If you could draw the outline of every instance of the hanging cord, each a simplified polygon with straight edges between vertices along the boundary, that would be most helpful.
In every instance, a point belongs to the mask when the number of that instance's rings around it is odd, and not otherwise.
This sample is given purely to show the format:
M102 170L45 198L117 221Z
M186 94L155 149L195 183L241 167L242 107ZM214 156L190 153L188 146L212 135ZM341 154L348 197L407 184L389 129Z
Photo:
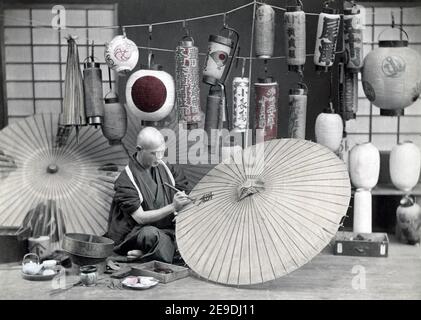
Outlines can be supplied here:
M153 53L151 48L152 38L152 25L149 25L148 30L149 35L148 36L148 45L149 49L148 58L148 69L151 69L151 65L153 56Z
M248 99L250 105L251 93L251 84L252 80L251 76L252 72L253 51L254 39L255 28L256 16L257 2L258 1L254 0L254 2L252 14L252 18L251 35L250 41L249 58L248 56L249 61L249 65L248 76L249 80L248 91ZM243 148L248 146L249 144L248 137L250 136L246 133L244 137L244 143ZM247 115L248 116L247 123L247 129L251 128L250 127L250 112L248 112ZM256 139L255 135L252 135L252 142L253 144L253 139L255 140ZM252 123L252 128L254 127L254 123Z

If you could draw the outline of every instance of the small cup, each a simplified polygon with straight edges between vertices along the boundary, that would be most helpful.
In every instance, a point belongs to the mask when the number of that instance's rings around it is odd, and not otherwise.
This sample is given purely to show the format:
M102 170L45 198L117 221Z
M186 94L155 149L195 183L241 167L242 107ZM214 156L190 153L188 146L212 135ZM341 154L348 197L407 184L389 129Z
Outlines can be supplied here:
M88 265L80 267L80 280L82 284L82 285L90 287L91 286L95 286L97 282L97 267L94 265Z

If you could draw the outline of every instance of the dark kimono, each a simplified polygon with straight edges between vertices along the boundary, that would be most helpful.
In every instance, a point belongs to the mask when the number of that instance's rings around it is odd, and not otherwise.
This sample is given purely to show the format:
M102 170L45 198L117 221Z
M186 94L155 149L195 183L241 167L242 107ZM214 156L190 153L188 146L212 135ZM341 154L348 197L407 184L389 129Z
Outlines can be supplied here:
M160 220L148 225L138 224L131 216L141 205L144 211L158 209L172 203L175 191L163 184L166 183L173 185L178 189L184 191L188 189L188 183L181 169L174 166L162 163L157 166L150 169L150 172L142 167L136 159L136 153L130 160L128 166L130 170L124 169L115 182L115 194L111 206L108 224L107 236L115 242L114 252L125 256L129 250L141 249L144 254L139 260L143 261L158 260L171 263L173 259L175 251L174 215L172 214L165 217ZM132 183L136 182L136 186Z

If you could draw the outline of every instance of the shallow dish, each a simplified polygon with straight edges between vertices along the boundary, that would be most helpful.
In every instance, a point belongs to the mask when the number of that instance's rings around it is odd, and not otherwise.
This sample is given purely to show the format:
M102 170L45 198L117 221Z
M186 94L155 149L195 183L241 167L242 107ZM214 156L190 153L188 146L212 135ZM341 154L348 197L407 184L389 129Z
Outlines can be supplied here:
M132 276L125 278L122 282L123 287L124 287L137 290L143 290L148 289L157 285L160 282L155 278L151 277L137 276Z

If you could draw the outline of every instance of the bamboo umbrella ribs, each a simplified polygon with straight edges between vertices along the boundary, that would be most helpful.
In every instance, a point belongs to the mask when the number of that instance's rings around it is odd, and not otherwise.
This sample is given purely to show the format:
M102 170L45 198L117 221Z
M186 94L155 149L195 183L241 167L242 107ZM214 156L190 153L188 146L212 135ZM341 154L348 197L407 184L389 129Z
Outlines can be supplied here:
M347 211L351 193L348 172L345 164L333 153L321 145L301 139L280 139L258 144L237 152L210 171L195 187L189 196L197 200L179 212L176 222L176 237L179 250L184 260L192 270L202 277L214 282L232 285L249 285L273 280L291 272L308 262L328 244L337 231L341 222Z
M0 149L13 158L17 168L0 168L0 172L9 169L9 175L0 182L0 225L20 226L26 214L41 203L47 204L51 199L56 205L56 209L62 212L67 232L79 232L99 235L103 234L107 226L108 215L113 195L113 180L103 166L111 163L121 169L127 164L127 156L122 147L116 146L110 147L107 140L103 136L100 131L89 126L83 127L79 133L79 143L76 142L75 132L71 133L66 144L60 148L53 147L58 124L58 115L52 114L40 114L10 125L0 131Z

